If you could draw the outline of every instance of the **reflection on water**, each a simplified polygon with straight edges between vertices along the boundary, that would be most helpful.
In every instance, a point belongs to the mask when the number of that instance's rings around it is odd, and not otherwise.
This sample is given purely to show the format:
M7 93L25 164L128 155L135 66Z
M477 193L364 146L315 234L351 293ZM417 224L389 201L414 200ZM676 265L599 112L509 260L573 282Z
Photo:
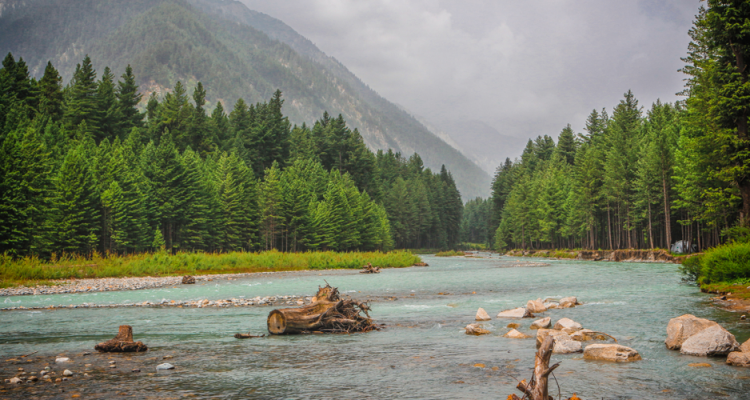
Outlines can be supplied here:
M564 261L544 260L550 266L525 266L516 258L487 258L477 259L424 257L429 268L388 269L379 274L360 274L356 271L328 271L311 273L266 275L256 278L138 291L14 297L5 300L17 306L96 303L107 304L142 301L217 299L279 295L312 295L325 280L346 294L360 299L373 299L371 315L388 326L384 331L350 335L301 335L238 340L231 336L238 332L264 333L269 307L229 308L152 308L74 309L0 313L0 355L3 359L37 351L46 356L65 354L74 358L98 342L112 337L120 324L133 325L136 339L144 341L152 349L143 357L132 357L144 372L136 375L120 368L115 372L103 370L85 383L80 379L72 382L85 398L108 398L113 393L124 393L138 397L255 398L504 398L515 391L516 380L530 377L535 349L534 339L518 340L503 338L508 321L492 320L487 325L493 334L479 337L465 335L462 328L472 321L478 307L483 307L493 316L501 310L522 305L530 299L576 295L585 305L565 310L551 310L542 316L573 318L588 328L609 333L640 352L644 360L626 365L584 361L580 355L553 355L553 361L563 361L555 374L565 397L575 392L584 399L641 399L746 398L750 390L750 370L726 366L722 360L683 356L667 350L663 344L668 319L687 313L720 321L742 341L750 337L750 324L741 323L736 316L708 306L707 297L682 281L675 265ZM155 374L155 367L167 353L175 357L169 361L178 367L172 372ZM688 368L694 362L710 362L711 368ZM520 330L528 334L531 320L523 320Z

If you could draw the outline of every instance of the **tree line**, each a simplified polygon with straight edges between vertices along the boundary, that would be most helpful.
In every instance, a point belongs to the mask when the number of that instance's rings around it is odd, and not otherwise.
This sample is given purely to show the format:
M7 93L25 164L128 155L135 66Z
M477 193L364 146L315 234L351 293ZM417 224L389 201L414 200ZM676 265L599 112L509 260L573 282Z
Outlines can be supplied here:
M88 56L78 65L71 81L66 86L51 62L40 79L32 78L24 61L7 54L0 73L0 251L16 256L103 252L121 254L164 249L172 251L250 251L266 249L289 251L322 250L386 250L396 247L451 247L457 244L463 206L451 174L444 167L437 174L424 167L417 153L406 159L398 153L368 150L357 129L351 130L340 114L336 119L326 113L311 125L292 126L282 112L284 101L279 90L268 101L249 105L239 98L227 115L220 101L210 113L206 108L206 91L199 81L190 95L181 81L161 97L154 90L148 99L143 99L129 65L119 79L106 67L99 79Z
M682 71L688 75L683 101L673 104L656 102L645 112L630 90L611 112L593 110L586 121L585 133L574 134L569 125L559 134L557 143L547 134L529 141L520 159L507 161L497 168L492 186L486 241L496 248L585 248L589 249L666 248L679 239L700 250L718 245L750 232L750 138L747 133L750 110L748 59L750 52L750 34L740 28L750 16L750 10L727 0L711 0L708 8L701 8L690 34L692 39Z

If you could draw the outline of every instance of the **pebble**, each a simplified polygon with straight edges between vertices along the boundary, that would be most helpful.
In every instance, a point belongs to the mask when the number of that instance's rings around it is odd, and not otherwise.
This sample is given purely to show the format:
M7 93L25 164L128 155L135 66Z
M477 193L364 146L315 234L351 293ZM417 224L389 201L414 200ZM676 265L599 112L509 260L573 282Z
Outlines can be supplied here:
M70 362L70 359L66 357L59 357L54 361L57 363L63 363Z
M165 363L157 365L156 369L157 371L162 370L170 370L175 368L174 365L173 365L169 363Z
M73 372L67 369L65 371L64 369L63 376L72 376L73 374Z
M21 384L22 382L22 380L21 379L17 377L14 377L9 380L10 385L11 384Z
M133 369L132 372L137 373L141 372L141 370L139 369Z
M746 315L742 315L740 318L740 320L746 320Z

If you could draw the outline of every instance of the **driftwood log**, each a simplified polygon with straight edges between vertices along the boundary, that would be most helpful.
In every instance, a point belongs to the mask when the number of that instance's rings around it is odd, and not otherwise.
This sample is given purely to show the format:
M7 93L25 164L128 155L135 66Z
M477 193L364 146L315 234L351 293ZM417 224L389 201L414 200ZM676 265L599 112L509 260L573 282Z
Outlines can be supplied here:
M182 278L182 284L195 284L196 282L195 278L193 276L187 275Z
M118 333L116 337L107 341L97 344L94 349L100 352L140 352L147 351L147 346L141 342L134 342L133 339L132 327L128 325L120 325Z
M270 312L267 319L268 331L273 335L304 333L314 332L319 333L341 333L364 332L378 330L383 326L374 324L368 313L370 309L366 302L360 302L350 299L341 299L337 288L327 285L319 289L313 300L312 304L298 308L276 309Z
M373 267L371 263L368 262L363 268L362 271L359 272L365 274L374 273L380 273L380 268L378 267Z

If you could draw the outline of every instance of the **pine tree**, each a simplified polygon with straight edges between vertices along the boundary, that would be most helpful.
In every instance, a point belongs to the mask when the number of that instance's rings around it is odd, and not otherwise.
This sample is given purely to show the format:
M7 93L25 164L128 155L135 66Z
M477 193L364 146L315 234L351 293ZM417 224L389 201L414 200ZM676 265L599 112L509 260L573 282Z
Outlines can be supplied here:
M268 250L277 248L277 242L284 228L283 223L284 217L281 213L283 209L282 202L282 188L280 180L281 172L277 163L273 163L271 167L265 171L264 180L260 186L260 195L259 202L261 217L261 231L263 238L264 248Z
M111 141L117 138L123 138L123 129L122 125L123 119L120 106L118 103L115 91L114 76L109 68L105 66L101 79L98 84L97 92L98 112L100 117L98 137L98 142L106 138Z
M121 76L121 80L118 81L116 95L119 112L122 117L122 128L125 132L129 132L134 128L138 128L142 126L143 122L143 114L136 108L141 101L142 96L139 92L131 66L129 64L126 68L125 73Z
M63 112L63 102L62 79L56 69L52 66L51 62L48 62L42 78L39 82L40 97L39 110L40 114L49 116L54 121L58 121L62 118Z
M101 117L97 90L96 73L91 63L91 60L87 54L81 64L77 65L71 85L69 98L67 100L64 112L64 120L68 128L72 130L78 127L85 121L86 133L94 137L98 134Z

